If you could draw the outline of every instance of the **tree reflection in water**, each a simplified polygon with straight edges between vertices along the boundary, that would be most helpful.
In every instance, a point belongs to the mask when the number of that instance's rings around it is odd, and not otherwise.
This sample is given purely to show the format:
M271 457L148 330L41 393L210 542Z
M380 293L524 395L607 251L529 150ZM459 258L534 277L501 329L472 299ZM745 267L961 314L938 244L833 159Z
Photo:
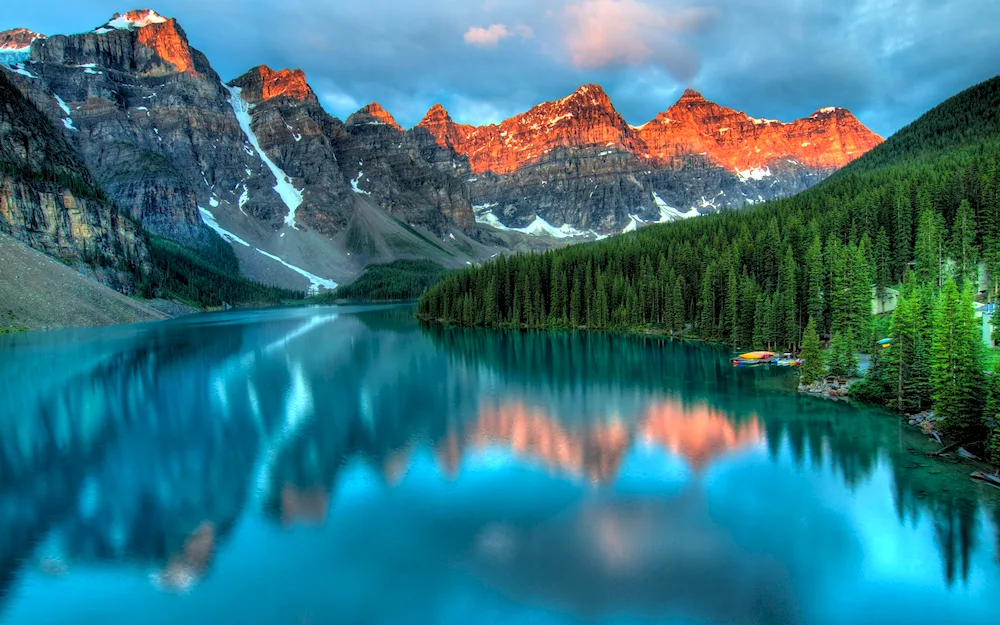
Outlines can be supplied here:
M481 511L459 520L427 513L428 540L450 554L465 570L516 595L598 613L621 601L655 614L690 603L709 605L699 590L712 584L719 566L732 567L760 580L759 588L719 588L712 617L724 620L752 606L763 592L777 593L767 609L757 606L759 622L796 621L789 573L748 553L739 532L720 527L696 482L668 497L614 497L630 459L643 450L659 450L660 458L679 458L697 479L727 456L761 448L777 463L789 460L800 469L829 469L851 490L864 486L881 465L890 467L899 522L931 517L947 584L968 578L983 518L1000 527L995 497L963 477L968 470L925 458L928 443L919 434L900 429L895 419L787 393L793 379L783 371L733 370L723 351L655 339L564 333L515 333L416 327L407 308L356 312L246 313L148 326L119 335L90 332L13 338L0 346L12 356L0 363L0 596L6 592L26 559L55 574L100 562L148 573L163 590L186 592L206 576L242 515L261 513L283 530L324 525L338 505L338 490L344 470L359 461L380 477L383 488L403 488L418 459L430 453L441 479L460 480L470 461L496 450L560 479L597 489L594 500L541 512L518 521ZM50 363L74 363L56 372Z

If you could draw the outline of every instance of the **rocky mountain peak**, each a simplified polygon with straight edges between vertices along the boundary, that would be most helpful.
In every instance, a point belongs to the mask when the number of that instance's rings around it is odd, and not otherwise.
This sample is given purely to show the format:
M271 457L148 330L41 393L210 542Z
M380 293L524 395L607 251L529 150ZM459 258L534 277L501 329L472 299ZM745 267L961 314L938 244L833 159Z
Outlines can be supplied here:
M853 117L853 115L846 109L838 107L826 107L819 109L809 117L813 119L822 118L827 118L837 116L848 116Z
M589 106L608 107L613 108L609 97L601 86L596 84L585 84L580 87L570 95L558 101L560 104L582 106Z
M82 43L77 51L84 56L106 53L125 63L123 70L128 69L128 62L123 58L119 58L123 43L130 35L142 46L153 51L160 60L166 63L167 67L159 67L151 73L158 74L170 73L174 70L180 73L199 75L193 55L186 36L175 19L165 17L149 9L139 9L116 14L106 23L88 34L71 36L71 38L100 36L106 39L103 43Z
M845 109L831 107L822 109L809 117L790 123L751 117L744 113L711 102L695 91L687 89L676 103L650 123L638 128L652 158L664 162L686 154L700 154L708 161L733 171L742 178L761 179L770 175L769 165L779 162L791 161L816 170L828 171L842 167L880 143L881 139L861 124Z
M440 104L435 104L425 115L423 119L418 123L417 127L428 131L440 147L454 150L459 153L465 154L465 147L470 137L480 129L471 126L459 125L454 122L445 108ZM492 126L493 130L497 128Z
M16 28L9 30L0 32L0 50L23 50L30 47L32 42L38 39L44 39L45 35L40 34L25 28Z
M404 129L400 126L389 112L376 102L371 102L349 117L347 121L348 125L360 124L381 125L386 125L402 132Z
M678 102L692 104L699 103L697 104L708 102L701 93L691 88L686 88Z
M677 102L660 115L660 119L680 120L687 119L702 121L709 119L735 115L744 115L732 109L726 108L706 99L701 93L690 88L685 90Z
M244 98L247 102L254 103L281 97L302 101L316 101L316 96L307 83L305 73L300 69L284 69L276 71L265 65L261 65L252 69L242 76L232 81L229 85L240 87Z
M419 124L420 125L425 125L428 123L452 122L450 115L441 103L439 103L432 106L425 115Z
M102 33L108 32L112 30L133 30L143 28L155 24L161 24L173 21L160 15L151 9L137 9L123 13L116 13L107 23L95 30L95 32Z

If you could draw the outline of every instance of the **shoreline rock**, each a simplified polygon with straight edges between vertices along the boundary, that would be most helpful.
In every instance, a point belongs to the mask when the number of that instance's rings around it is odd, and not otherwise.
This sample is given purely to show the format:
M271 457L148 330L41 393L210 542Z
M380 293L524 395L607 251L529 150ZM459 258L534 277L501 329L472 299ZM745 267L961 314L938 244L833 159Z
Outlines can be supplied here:
M828 376L808 385L799 385L798 390L801 393L833 400L845 400L849 398L850 387L862 379L856 378L845 379L832 376Z

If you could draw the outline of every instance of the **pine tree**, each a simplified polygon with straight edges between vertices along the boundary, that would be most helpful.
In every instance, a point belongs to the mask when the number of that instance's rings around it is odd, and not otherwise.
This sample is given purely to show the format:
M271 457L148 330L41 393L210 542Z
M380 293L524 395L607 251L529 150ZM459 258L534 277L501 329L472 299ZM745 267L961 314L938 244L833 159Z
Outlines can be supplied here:
M797 297L797 265L794 259L791 246L788 246L781 262L779 272L779 288L778 301L776 313L779 316L776 341L793 351L799 340L799 333Z
M805 255L805 282L808 316L816 322L817 331L824 329L823 316L825 307L824 294L824 272L821 240L819 236L815 235Z
M571 328L577 328L581 325L583 318L583 289L578 271L574 276L570 299L570 312L569 319Z
M893 388L892 405L901 412L913 414L929 407L930 397L930 368L929 361L930 353L929 328L926 321L927 315L921 306L919 291L911 288L908 293L901 295L894 312L890 328L892 343L887 357Z
M715 264L711 263L707 268L701 280L702 288L699 300L700 316L698 324L698 331L701 337L706 338L712 338L715 334L716 300L714 286Z
M850 250L844 247L839 240L831 235L827 245L827 263L829 275L830 310L830 334L849 332L851 326L852 316L850 284L848 259L850 255Z
M926 283L938 285L940 269L939 262L939 237L936 220L933 211L928 209L922 212L919 219L915 247L915 256L916 274L919 280Z
M752 339L753 347L766 348L768 341L768 331L766 325L768 315L767 306L767 296L763 293L759 293L756 299L754 311L754 322Z
M857 351L869 352L873 343L872 336L872 296L874 277L874 272L869 257L870 248L866 235L860 245L850 251L848 287L849 294L847 300L849 308L847 329L856 342L854 346Z
M672 304L673 331L678 332L684 331L686 323L684 302L683 295L683 280L678 276L673 283L671 300Z
M849 331L844 333L837 333L833 334L828 358L828 365L831 374L843 378L848 378L856 376L858 372L858 360L854 348L854 340Z
M550 297L551 315L554 321L561 325L567 316L566 312L568 295L567 288L567 282L564 270L564 264L562 258L557 256L552 262L551 269L550 285L551 291Z
M800 376L803 384L808 385L822 377L826 369L815 320L811 316L803 333L801 356L802 364L800 370Z
M492 277L486 291L484 306L485 306L484 317L484 325L490 328L494 328L500 325L498 302L498 292L499 290L497 277Z
M981 416L984 405L983 388L985 384L980 356L980 339L972 305L971 290L960 292L953 280L948 279L939 295L934 318L931 369L932 396L934 409L942 424L943 429L951 436L964 440L975 436L982 428Z
M892 263L890 249L889 239L886 233L885 229L880 229L876 238L875 246L873 251L874 255L875 275L875 294L878 304L878 311L880 315L884 311L886 298L888 289L892 283Z
M978 254L974 244L976 236L975 216L969 201L963 199L956 214L952 229L951 254L956 263L956 278L959 284L969 281L978 281Z

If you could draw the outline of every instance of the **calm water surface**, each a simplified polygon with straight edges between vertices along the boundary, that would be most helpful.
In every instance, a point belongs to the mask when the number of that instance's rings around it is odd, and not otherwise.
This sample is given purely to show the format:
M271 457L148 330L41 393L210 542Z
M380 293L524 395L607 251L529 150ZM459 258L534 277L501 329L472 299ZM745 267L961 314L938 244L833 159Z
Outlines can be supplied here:
M242 312L120 328L33 334L0 339L0 624L238 624L707 623L819 624L996 622L1000 613L997 497L968 479L969 468L926 459L929 443L888 415L787 393L792 380L786 370L733 370L722 351L663 341L612 336L426 329L412 321L412 309L359 307Z

